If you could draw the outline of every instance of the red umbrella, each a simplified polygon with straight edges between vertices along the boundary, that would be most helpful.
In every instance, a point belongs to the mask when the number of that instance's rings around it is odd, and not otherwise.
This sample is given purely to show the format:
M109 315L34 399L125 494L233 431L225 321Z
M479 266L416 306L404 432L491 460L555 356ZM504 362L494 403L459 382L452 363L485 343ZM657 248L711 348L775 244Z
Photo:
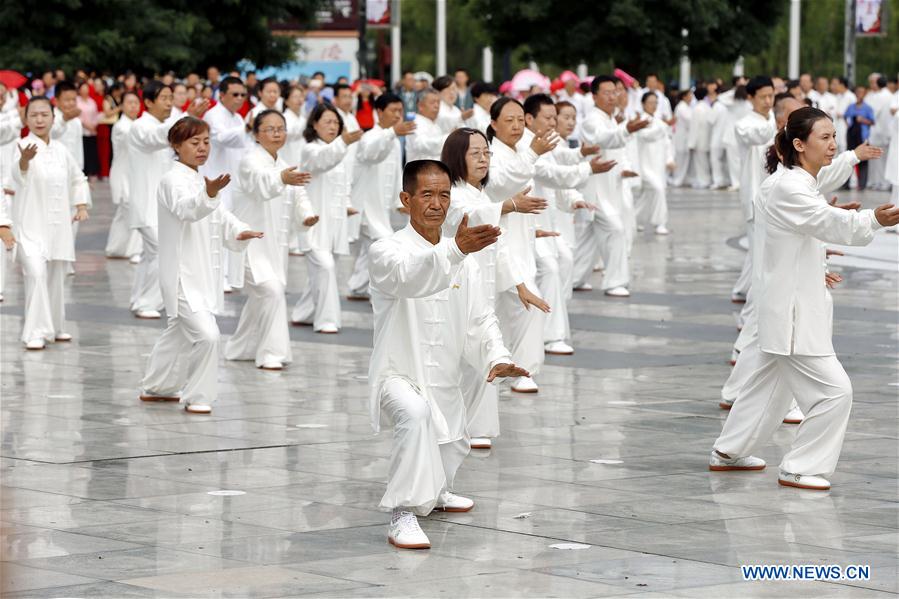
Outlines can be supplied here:
M27 78L18 72L10 70L0 70L0 83L2 83L9 89L16 89L22 86L27 80Z

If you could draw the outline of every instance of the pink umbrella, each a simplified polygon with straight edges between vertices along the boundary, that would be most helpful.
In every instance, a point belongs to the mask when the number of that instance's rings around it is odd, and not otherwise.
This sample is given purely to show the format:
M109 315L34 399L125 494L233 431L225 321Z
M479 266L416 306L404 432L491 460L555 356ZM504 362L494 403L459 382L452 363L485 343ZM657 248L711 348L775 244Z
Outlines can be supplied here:
M512 81L506 81L500 85L499 90L501 94L506 95L513 91L512 85Z
M511 86L516 91L528 91L534 86L538 86L544 90L549 90L551 86L551 80L541 73L530 69L525 69L516 73L511 80Z
M569 70L566 70L560 74L558 78L561 82L565 83L571 80L576 82L580 82L579 78L578 78L577 74Z

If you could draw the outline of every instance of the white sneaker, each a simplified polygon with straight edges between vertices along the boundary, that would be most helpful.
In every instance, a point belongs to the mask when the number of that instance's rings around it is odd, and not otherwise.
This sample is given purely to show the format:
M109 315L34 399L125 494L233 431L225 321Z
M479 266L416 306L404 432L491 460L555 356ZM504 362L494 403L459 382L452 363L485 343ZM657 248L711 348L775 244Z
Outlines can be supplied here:
M530 377L518 377L513 384L511 388L513 392L524 393L536 393L540 390L534 380Z
M709 462L709 471L755 471L765 469L766 465L765 460L751 456L736 458L725 457L714 450L712 450Z
M426 549L430 548L430 541L426 535L422 530L414 513L407 511L394 511L388 529L388 542L398 548L407 549Z
M783 424L799 424L804 420L804 415L798 406L794 405L788 412L785 416L783 420Z
M584 283L574 287L573 290L581 292L592 291L593 289L592 285L588 283Z
M722 398L719 404L719 408L726 410L731 410L734 402L734 399Z
M470 511L474 506L474 501L468 498L457 495L448 491L444 491L438 499L435 509L441 511L458 513Z
M470 439L470 449L492 449L492 440L489 438L474 437Z
M279 371L283 370L283 365L281 362L274 361L270 362L266 362L258 367L263 370L275 371Z
M339 332L338 326L331 324L325 324L319 329L314 332L325 334L335 334Z
M739 191L740 187L739 185L732 185L728 187L727 186L726 191L734 192Z
M669 235L670 231L663 225L660 225L655 228L655 234L660 236Z
M781 470L779 474L778 483L783 486L793 487L802 489L826 491L831 488L830 482L822 476L814 475L804 475L788 473Z
M198 404L189 404L185 407L185 411L192 414L206 415L211 414L212 408L210 405Z
M140 264L142 260L142 256L139 254L135 254L129 258L129 263L133 265L135 265Z
M72 341L73 338L71 334L65 333L58 333L55 337L55 341L58 342L68 342Z
M545 353L553 355L571 355L575 352L572 347L563 341L556 341L545 344Z
M735 349L732 350L732 355L729 362L731 366L735 366L740 353L740 352Z
M737 292L731 294L731 303L746 303L746 294Z
M43 350L45 347L45 342L43 338L35 338L27 342L25 346L27 350Z
M629 290L622 286L618 286L610 289L605 290L605 296L618 297L625 298L630 296Z
M137 310L135 313L135 317L141 319L157 319L161 318L161 313L156 310Z
M4 298L2 294L0 294L0 302L1 304L4 300Z

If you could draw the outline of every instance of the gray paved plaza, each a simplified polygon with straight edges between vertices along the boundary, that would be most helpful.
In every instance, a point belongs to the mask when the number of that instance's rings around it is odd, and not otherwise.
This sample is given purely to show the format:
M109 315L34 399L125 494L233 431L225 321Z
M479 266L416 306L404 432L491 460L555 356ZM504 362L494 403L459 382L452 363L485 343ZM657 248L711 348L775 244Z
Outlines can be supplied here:
M835 346L854 383L855 403L840 463L830 493L779 488L776 467L795 430L785 425L760 455L770 463L763 473L709 473L707 455L726 415L717 406L737 328L729 293L742 261L740 211L735 193L681 190L671 192L671 237L642 236L634 244L631 300L609 300L597 292L575 294L571 307L576 355L548 358L536 396L500 395L502 434L491 451L472 453L457 477L456 490L477 502L471 513L434 515L421 522L433 545L429 551L398 551L386 542L386 514L377 511L391 443L390 433L373 436L368 421L366 378L372 327L369 305L344 302L344 329L336 336L292 328L295 362L281 374L256 370L251 363L221 363L221 395L211 417L189 416L174 405L141 405L136 395L146 358L164 323L134 320L127 308L133 265L105 259L102 251L111 214L106 183L95 185L95 211L80 233L77 275L67 281L69 328L75 342L28 353L19 344L23 293L20 273L9 275L2 307L2 592L4 597L388 597L635 596L646 597L876 597L898 592L899 516L897 398L897 236L881 232L873 246L841 259L844 283L835 293ZM868 581L744 582L740 564L870 564ZM304 258L291 258L289 300L294 301L305 282ZM219 324L226 335L233 332L243 297L234 293ZM886 201L887 193L860 195L867 208ZM340 280L345 281L350 262L343 261Z

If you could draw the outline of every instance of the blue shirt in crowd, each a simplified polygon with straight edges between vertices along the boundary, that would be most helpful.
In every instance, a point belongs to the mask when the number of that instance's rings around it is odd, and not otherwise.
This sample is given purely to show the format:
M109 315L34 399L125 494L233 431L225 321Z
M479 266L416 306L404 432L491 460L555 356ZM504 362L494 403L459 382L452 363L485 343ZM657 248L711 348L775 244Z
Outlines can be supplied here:
M856 117L860 116L869 119L873 124L874 120L874 111L869 105L863 102L860 107L858 104L853 104L848 107L845 113L845 117L848 127L852 126ZM870 125L866 124L860 124L861 130L861 137L862 141L868 140L870 131Z

